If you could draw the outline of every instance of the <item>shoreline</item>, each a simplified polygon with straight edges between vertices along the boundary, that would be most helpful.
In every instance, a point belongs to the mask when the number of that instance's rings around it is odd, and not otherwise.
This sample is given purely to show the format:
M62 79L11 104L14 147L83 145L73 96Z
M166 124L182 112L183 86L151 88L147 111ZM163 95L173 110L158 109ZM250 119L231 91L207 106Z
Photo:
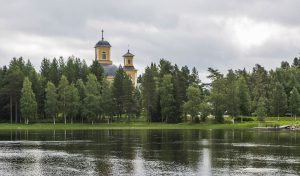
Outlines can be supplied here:
M138 130L143 130L143 129L147 130L172 129L176 130L185 129L202 129L206 130L215 129L251 129L254 127L258 127L259 122L248 122L232 124L221 124L203 123L197 124L185 123L169 124L153 122L154 123L142 122L137 122L125 123L115 122L117 123L107 124L102 123L96 124L83 124L79 123L69 124L58 123L54 125L50 123L45 123L27 124L29 125L23 124L16 124L0 123L0 130L131 130L129 129Z

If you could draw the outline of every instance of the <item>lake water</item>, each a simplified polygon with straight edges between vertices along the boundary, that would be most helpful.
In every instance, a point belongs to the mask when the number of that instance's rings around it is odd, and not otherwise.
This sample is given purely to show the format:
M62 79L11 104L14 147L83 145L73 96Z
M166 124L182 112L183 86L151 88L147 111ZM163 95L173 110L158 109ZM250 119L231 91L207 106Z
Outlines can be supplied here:
M0 175L15 175L19 176L26 175L115 175L135 175L139 176L146 175L249 175L300 175L300 132L292 131L279 131L233 130L105 130L61 131L29 131L19 130L17 131L0 131Z

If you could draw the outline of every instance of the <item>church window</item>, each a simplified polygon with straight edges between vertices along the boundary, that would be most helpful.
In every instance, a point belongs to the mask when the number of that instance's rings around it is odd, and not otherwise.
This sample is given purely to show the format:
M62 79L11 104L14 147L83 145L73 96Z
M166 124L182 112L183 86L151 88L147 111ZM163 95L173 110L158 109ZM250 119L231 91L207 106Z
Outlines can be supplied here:
M129 59L128 62L129 66L131 63L131 61Z
M105 60L106 60L106 52L102 52L102 59Z

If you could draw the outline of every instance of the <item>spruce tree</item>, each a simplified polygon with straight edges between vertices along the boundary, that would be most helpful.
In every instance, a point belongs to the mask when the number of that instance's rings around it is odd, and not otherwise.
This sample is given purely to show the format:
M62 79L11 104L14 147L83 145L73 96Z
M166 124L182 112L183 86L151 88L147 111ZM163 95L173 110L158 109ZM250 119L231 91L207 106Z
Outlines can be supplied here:
M116 71L116 73L112 86L112 93L115 107L116 113L117 115L118 113L118 117L121 117L122 112L123 114L124 106L124 100L123 102L124 90L125 92L123 85L124 87L124 78L126 73L123 71L122 67L118 67L120 68Z
M127 74L124 75L123 84L123 93L122 97L123 111L127 116L127 121L130 121L130 116L131 116L133 112L134 102L133 95L133 91L134 89L133 84L131 80Z
M235 116L236 118L239 113L239 109L240 103L238 95L238 89L237 85L236 76L233 71L234 70L229 70L229 71L226 78L226 95L225 99L226 104L226 108L229 115L234 118Z
M97 60L96 61L95 59L90 67L90 72L93 73L96 77L98 81L98 82L102 82L102 81L104 77L104 72L103 68Z
M28 124L29 120L30 119L34 118L36 114L37 110L37 104L36 102L35 95L32 89L32 84L28 78L27 76L24 80L23 85L23 87L21 91L21 100L20 98L21 112L22 115L25 119L25 124Z
M156 110L158 98L157 83L156 84L155 70L150 68L151 67L147 67L145 70L145 72L142 77L141 91L142 93L143 106L145 109L147 117L148 122L154 121L154 114L158 113L157 112Z

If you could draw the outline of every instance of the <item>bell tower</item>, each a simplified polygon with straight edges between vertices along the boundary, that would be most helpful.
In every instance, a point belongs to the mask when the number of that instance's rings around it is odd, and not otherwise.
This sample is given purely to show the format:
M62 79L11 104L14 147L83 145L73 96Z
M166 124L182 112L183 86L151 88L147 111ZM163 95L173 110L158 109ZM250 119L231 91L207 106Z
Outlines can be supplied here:
M133 64L133 58L134 56L131 52L130 54L129 48L127 52L127 53L123 55L124 61L124 65L123 69L129 77L130 77L133 84L135 87L137 84L137 68L136 70Z
M102 40L99 41L95 46L95 59L101 64L108 65L112 64L112 62L110 56L110 50L111 46L109 42L104 40L103 33L104 35L104 31L102 30L101 29L102 36Z

